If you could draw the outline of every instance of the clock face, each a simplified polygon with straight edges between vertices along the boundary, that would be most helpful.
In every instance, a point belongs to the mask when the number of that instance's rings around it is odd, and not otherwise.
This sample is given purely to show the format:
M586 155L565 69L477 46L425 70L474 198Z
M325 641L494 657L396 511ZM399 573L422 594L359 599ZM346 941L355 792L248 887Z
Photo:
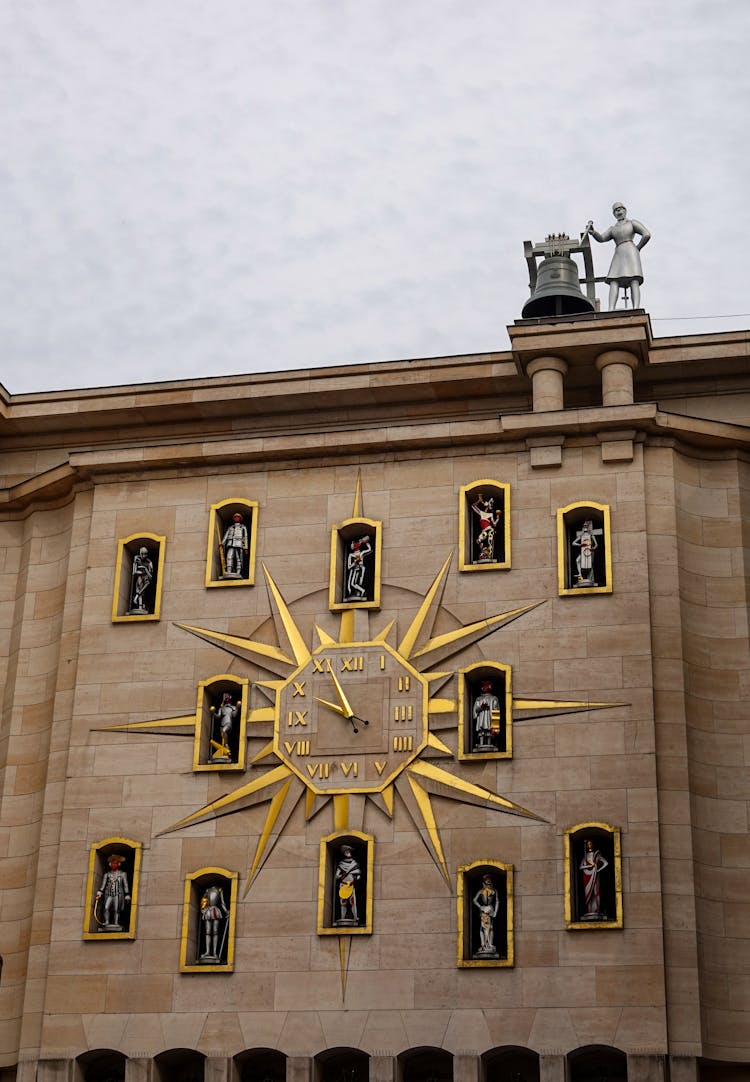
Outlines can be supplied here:
M382 791L423 750L428 738L428 681L386 643L373 642L323 646L277 690L274 723L274 750L278 757L302 779L308 788L320 794L366 793Z

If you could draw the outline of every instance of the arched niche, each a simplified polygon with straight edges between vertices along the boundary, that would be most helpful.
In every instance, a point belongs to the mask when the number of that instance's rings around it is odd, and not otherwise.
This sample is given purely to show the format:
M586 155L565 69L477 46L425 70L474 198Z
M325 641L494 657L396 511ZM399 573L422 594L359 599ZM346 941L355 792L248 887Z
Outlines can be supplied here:
M403 1051L398 1057L398 1082L453 1082L453 1055L445 1050L435 1047L426 1046Z
M347 609L380 609L382 550L382 522L371 519L360 517L346 520L333 526L331 534L331 548L329 582L329 608L332 612Z
M499 861L478 861L458 868L457 885L458 931L458 950L457 963L460 968L510 967L514 965L513 910L513 866Z
M286 1082L286 1055L280 1051L268 1048L257 1048L240 1052L233 1058L238 1082Z
M459 571L508 570L511 565L510 490L509 483L488 479L480 479L461 487L459 493Z
M349 1047L338 1047L321 1052L315 1057L313 1082L369 1082L369 1055L361 1050Z
M110 1049L96 1049L82 1054L77 1059L81 1082L125 1082L125 1077L127 1058L124 1054Z
M125 837L112 836L93 843L90 849L84 916L83 938L87 940L120 939L135 939L139 883L142 852L142 843Z
M247 678L224 673L199 682L197 696L193 767L193 771L241 771L245 769L246 747L246 723L248 704L249 682Z
M567 929L588 930L623 928L621 848L621 835L618 827L598 820L573 825L564 831L565 900L565 919Z
M612 556L610 507L593 501L572 503L557 510L558 560L558 591L561 596L583 596L612 592Z
M234 496L211 505L209 517L205 582L206 588L245 586L254 585L257 535L258 502Z
M373 888L374 836L358 831L347 830L336 832L321 839L320 846L318 904L318 935L338 935L371 934L373 926Z
M152 1082L205 1082L205 1056L197 1051L185 1048L165 1050L154 1058L154 1071L152 1077Z
M568 1067L568 1082L627 1082L627 1057L625 1053L611 1046L592 1045L580 1048L570 1052L567 1057Z
M458 734L459 759L512 758L512 673L511 666L496 662L482 661L458 670L459 703L458 712L459 723Z
M234 966L234 947L239 873L219 867L204 867L187 875L185 880L180 955L180 973L231 973Z
M493 1049L485 1053L482 1057L482 1069L483 1082L539 1082L540 1074L539 1055L535 1051L519 1046L506 1046Z
M119 539L115 565L115 578L112 607L112 622L135 622L158 621L160 617L166 544L166 537L142 531Z

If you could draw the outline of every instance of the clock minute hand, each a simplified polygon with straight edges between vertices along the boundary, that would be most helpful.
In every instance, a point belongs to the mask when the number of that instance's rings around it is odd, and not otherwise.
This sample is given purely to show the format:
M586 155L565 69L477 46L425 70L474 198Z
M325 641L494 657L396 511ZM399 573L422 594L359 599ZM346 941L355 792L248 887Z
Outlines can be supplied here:
M334 683L342 708L347 711L346 717L351 723L355 734L358 733L357 722L366 726L370 723L365 719L361 718L355 714L341 684L332 668L329 673Z

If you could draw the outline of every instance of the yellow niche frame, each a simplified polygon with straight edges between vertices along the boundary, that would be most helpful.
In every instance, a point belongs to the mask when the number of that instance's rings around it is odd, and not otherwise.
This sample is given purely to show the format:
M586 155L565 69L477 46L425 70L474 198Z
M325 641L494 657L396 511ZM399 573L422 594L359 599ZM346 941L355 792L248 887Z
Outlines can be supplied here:
M121 836L112 836L93 843L90 848L84 912L83 940L134 940L136 936L139 879L143 846L141 842ZM96 922L93 914L94 892L94 878L103 875L101 869L97 869L97 857L100 853L105 861L109 854L121 848L128 848L133 853L133 870L131 888L130 919L130 929L126 932L109 932L91 931L91 925Z
M158 621L160 619L166 542L166 536L145 532L138 532L118 540L117 554L111 618L113 623L123 622L130 623ZM123 602L121 594L123 587L125 553L132 557L135 550L126 547L138 541L150 541L158 544L159 550L156 569L156 589L154 599L154 610L153 614L139 615L118 614L118 610ZM130 593L129 585L125 594L125 606L129 605Z
M197 689L197 696L195 718L195 728L193 752L193 772L244 771L246 762L247 742L246 731L250 680L246 677L223 673L198 682ZM241 688L240 713L239 717L237 763L222 763L200 762L203 742L204 724L210 725L211 718L208 708L204 709L207 690L216 685L226 685L226 683ZM210 728L208 738L210 742Z
M211 505L209 515L205 577L205 588L244 587L253 586L255 582L258 513L259 509L259 502L240 498L229 498ZM248 512L249 522L245 521L248 531L248 577L235 579L219 579L214 576L215 566L218 556L218 541L223 534L218 527L218 521L223 521L220 513L223 508L231 509L232 514L244 511Z
M588 596L598 594L609 594L613 592L612 581L612 540L610 506L589 500L576 502L557 509L558 582L558 596ZM602 525L605 541L605 582L603 586L579 588L566 586L567 545L566 518L575 510L593 510L602 513Z
M512 758L513 701L512 696L512 667L506 664L488 661L481 661L458 670L458 759L474 761ZM505 674L505 689L504 700L505 750L493 752L469 752L465 751L467 734L466 728L470 721L467 717L467 711L470 706L467 693L466 676L474 672L488 670L496 671Z
M179 972L184 973L231 973L234 969L234 956L236 921L236 911L239 874L220 867L204 867L186 876L183 897L183 914L180 944L180 959ZM227 961L223 964L211 964L203 965L187 961L190 938L190 920L193 907L192 900L194 883L198 880L207 879L218 876L230 882L229 921L227 932ZM196 934L200 937L200 912L198 908L197 913L198 925Z
M602 821L590 821L574 825L564 830L564 889L565 923L567 929L587 931L599 931L623 928L622 860L621 855L621 829L613 825ZM573 886L573 872L571 854L573 839L584 831L594 829L607 833L612 837L613 846L615 888L615 902L616 912L615 919L610 921L577 921L573 919L571 902Z
M457 964L458 968L510 968L514 966L513 886L514 880L514 869L512 864L491 860L479 860L466 865L459 866L457 877ZM466 910L466 888L467 874L479 868L495 869L504 873L505 879L506 931L507 958L480 960L465 957L466 949L465 938L466 934L465 921L468 917Z
M317 935L371 935L373 928L373 902L374 836L352 829L343 829L321 838L320 846L317 923ZM336 843L343 843L349 839L353 839L367 845L366 904L365 925L358 927L337 927L324 924L327 897L331 897L333 882L329 870L328 858L329 848L333 848Z
M510 484L492 479L478 479L460 488L458 498L459 544L459 571L473 572L478 571L507 570L511 568L511 503ZM471 562L471 518L472 512L471 497L476 497L481 490L495 496L501 496L503 520L500 525L503 537L504 557L502 561L475 563Z
M329 610L333 612L354 609L379 609L381 602L382 534L382 522L363 517L354 517L339 522L332 527L329 578ZM361 533L367 533L368 529L375 538L374 552L375 561L373 599L366 601L344 601L339 599L343 594L343 576L346 543Z

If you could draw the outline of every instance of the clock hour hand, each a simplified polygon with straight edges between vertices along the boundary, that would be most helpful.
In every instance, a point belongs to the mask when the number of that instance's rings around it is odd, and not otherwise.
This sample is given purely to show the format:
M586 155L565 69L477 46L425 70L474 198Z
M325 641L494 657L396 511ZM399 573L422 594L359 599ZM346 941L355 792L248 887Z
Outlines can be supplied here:
M349 714L340 706L316 696L316 700L329 709L343 717L347 721L351 722L354 732L358 734L357 722L368 727L369 721L353 714Z

